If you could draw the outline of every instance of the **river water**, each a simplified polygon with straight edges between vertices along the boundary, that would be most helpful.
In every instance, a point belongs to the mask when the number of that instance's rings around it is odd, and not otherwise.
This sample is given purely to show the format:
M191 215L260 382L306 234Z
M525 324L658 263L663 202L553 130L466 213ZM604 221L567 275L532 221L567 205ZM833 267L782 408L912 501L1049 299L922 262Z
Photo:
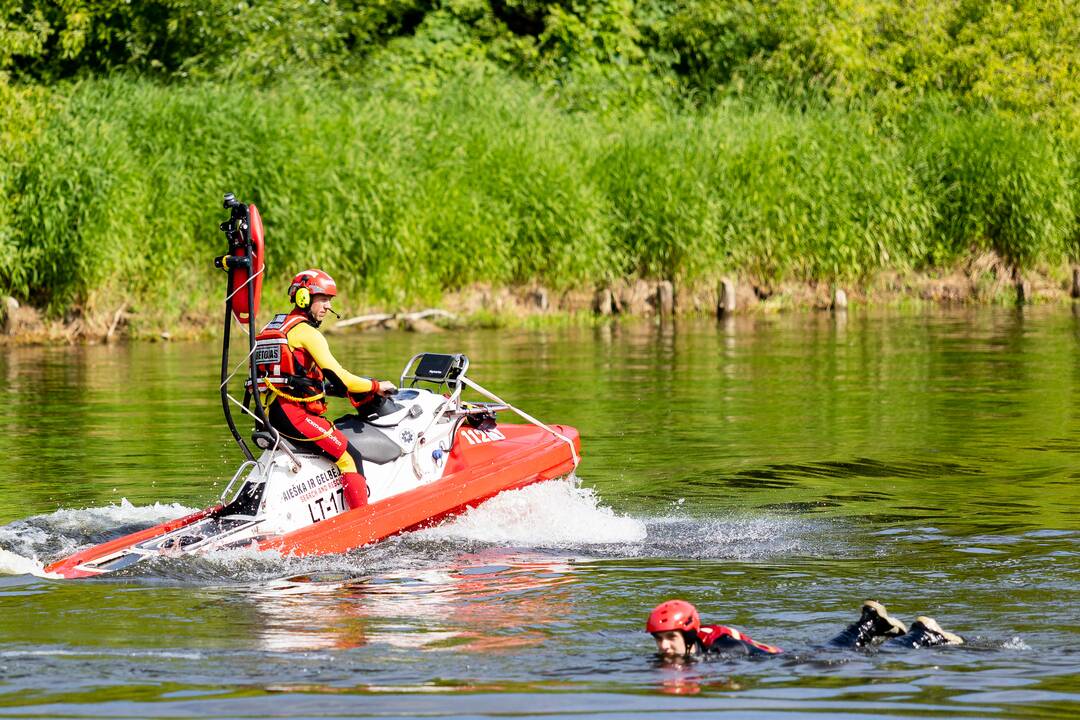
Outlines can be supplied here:
M1068 307L771 316L657 325L646 322L564 329L334 335L331 347L356 372L395 379L407 357L421 350L466 352L474 379L539 417L580 428L585 456L576 478L504 494L452 522L339 556L300 560L240 551L140 565L111 578L65 582L40 577L41 562L211 503L241 459L219 415L217 347L210 343L0 349L0 369L9 420L0 444L0 716L66 717L633 716L655 711L762 716L1072 717L1080 713L1080 416L1080 316ZM654 660L643 622L652 605L676 595L695 602L708 622L731 624L788 652L779 657L663 665ZM823 648L820 644L856 617L865 598L878 598L907 622L925 613L971 641L964 647L869 652Z

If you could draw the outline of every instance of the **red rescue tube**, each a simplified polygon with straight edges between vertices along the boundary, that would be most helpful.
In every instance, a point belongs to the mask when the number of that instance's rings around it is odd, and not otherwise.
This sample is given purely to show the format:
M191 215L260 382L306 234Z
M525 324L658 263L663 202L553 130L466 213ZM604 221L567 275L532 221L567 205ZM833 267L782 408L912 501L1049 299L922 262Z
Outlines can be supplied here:
M257 315L261 296L264 262L264 233L262 221L257 207L253 204L249 206L249 234L252 245L252 268L251 272L254 295L254 306L249 308L249 294L246 285L250 272L245 268L236 268L229 271L228 294L230 307L235 318L242 324L250 324L253 316ZM232 252L232 256L241 257L246 256L246 248L238 247Z

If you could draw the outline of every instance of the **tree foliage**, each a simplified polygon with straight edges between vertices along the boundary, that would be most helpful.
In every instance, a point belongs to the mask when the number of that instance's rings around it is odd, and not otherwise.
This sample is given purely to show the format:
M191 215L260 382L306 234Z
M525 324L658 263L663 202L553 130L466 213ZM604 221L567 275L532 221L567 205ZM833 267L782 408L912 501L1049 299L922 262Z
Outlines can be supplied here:
M1071 130L1080 123L1080 0L555 0L7 0L0 0L0 69L21 78L48 80L123 70L166 78L215 78L263 81L303 73L366 78L404 69L436 80L469 65L491 64L556 89L571 107L635 107L661 98L722 96L763 92L797 102L873 103L882 112L896 115L927 94L944 94L969 107L990 107Z

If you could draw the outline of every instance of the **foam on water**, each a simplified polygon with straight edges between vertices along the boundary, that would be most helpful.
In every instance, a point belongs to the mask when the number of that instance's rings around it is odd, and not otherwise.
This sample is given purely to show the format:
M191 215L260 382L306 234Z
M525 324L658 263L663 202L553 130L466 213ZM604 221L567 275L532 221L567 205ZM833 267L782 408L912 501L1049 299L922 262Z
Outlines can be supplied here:
M177 518L196 511L177 503L156 503L145 506L135 506L124 497L118 504L75 510L59 510L48 515L38 516L30 519L43 519L47 526L61 532L108 530L124 524L144 524L149 526Z
M184 555L177 557L157 557L151 558L114 573L113 577L151 578L158 580L198 585L226 580L233 582L262 582L271 577L279 576L283 570L295 565L296 572L302 572L311 562L304 558L288 558L273 550L262 550L246 547L214 550L201 555Z
M32 575L45 578L57 578L55 574L45 572L43 563L31 558L25 557L7 550L0 548L0 575Z
M191 513L193 510L177 503L136 506L123 497L118 504L80 509L62 509L48 514L38 515L0 527L0 546L25 559L44 557L61 557L72 553L81 547L102 542L120 532L129 532L136 528L147 527Z
M1032 649L1023 639L1018 636L1015 636L1001 644L1003 649L1018 650L1027 651Z
M611 509L600 504L600 499L593 490L579 487L572 481L552 481L536 484L519 490L502 493L481 505L442 525L414 533L415 538L435 540L464 540L536 547L560 547L585 545L641 542L648 536L645 523L636 518L618 515Z
M578 487L575 480L542 483L502 494L440 526L408 535L409 543L431 541L492 544L543 549L573 549L595 557L649 557L749 559L796 555L843 554L846 545L836 540L836 525L802 517L732 513L719 517L702 518L687 514L683 506L673 506L672 514L645 518L623 515L602 504L595 490Z
M798 555L817 555L825 552L834 553L842 549L830 532L835 530L835 526L804 518L773 515L751 515L733 513L725 516L705 519L683 516L671 516L651 519L648 523L649 541L646 547L641 548L639 554L647 556L693 558L746 559Z

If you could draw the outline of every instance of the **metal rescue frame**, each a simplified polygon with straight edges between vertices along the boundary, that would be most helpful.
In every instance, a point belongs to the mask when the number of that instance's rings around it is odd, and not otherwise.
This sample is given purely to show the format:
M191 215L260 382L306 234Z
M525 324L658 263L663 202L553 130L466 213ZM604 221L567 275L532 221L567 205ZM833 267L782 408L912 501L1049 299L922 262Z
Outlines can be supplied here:
M234 288L225 296L225 309L220 382L219 387L224 415L232 435L246 458L220 495L224 500L237 480L248 468L259 468L264 481L272 465L271 461L262 467L241 435L232 416L230 402L255 420L257 427L252 436L253 441L260 449L271 449L271 459L279 448L290 458L292 472L299 472L299 461L289 448L281 442L281 436L270 424L258 390L259 384L255 364L250 361L255 352L256 316L255 279L265 271L265 263L262 257L257 258L257 269L253 263L255 247L251 234L250 211L248 205L238 201L231 192L224 195L223 207L230 211L230 218L219 225L229 242L229 253L214 258L215 267L225 270L229 276L228 288ZM245 290L248 297L248 317L246 322L237 317L240 323L247 326L248 352L240 362L230 370L229 359L233 310L231 303L234 295ZM229 393L227 385L245 363L248 368L250 386L242 403ZM241 283L234 282L235 273L245 270L248 277ZM248 405L254 403L254 412Z

